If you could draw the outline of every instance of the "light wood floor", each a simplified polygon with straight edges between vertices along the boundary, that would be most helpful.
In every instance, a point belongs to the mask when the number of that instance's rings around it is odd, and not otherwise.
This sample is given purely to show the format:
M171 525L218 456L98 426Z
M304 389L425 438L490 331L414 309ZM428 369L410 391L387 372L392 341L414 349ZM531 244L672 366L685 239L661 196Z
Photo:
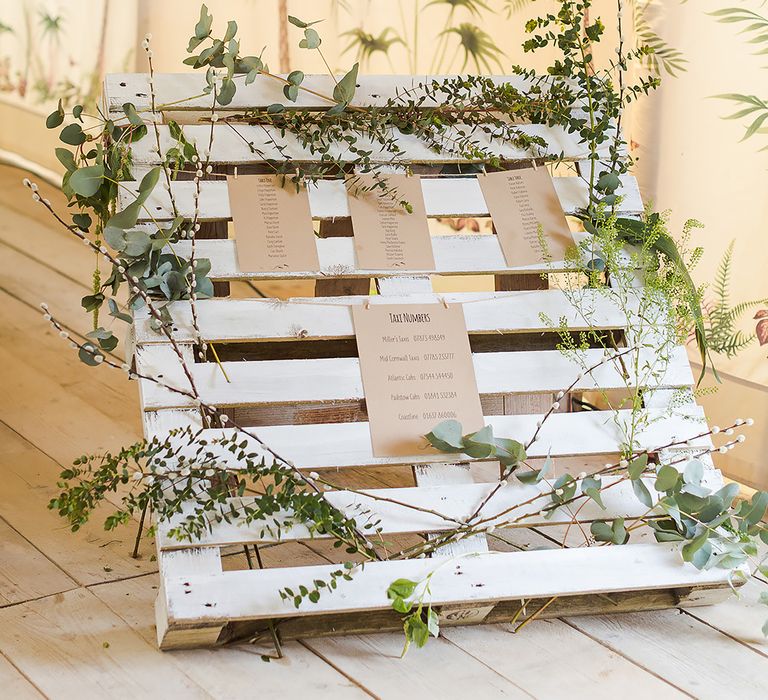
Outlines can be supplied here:
M244 646L212 650L160 653L155 646L152 608L158 581L151 542L144 542L139 559L129 558L134 531L103 532L99 518L75 536L45 506L56 491L57 473L77 455L121 446L141 437L136 386L120 373L82 366L42 319L37 305L44 300L73 331L86 328L79 304L93 261L81 245L54 229L21 186L22 172L0 168L0 698L187 698L400 697L487 698L500 696L547 698L768 698L768 646L759 631L768 609L731 601L715 607L603 617L585 617L533 622L515 636L508 625L450 629L440 638L400 660L401 636L386 634L288 643L283 661L262 662L262 649ZM274 561L324 562L323 549L295 543L265 555ZM745 595L754 600L766 582L751 582ZM239 566L237 553L230 554L227 566ZM44 187L54 203L61 198Z

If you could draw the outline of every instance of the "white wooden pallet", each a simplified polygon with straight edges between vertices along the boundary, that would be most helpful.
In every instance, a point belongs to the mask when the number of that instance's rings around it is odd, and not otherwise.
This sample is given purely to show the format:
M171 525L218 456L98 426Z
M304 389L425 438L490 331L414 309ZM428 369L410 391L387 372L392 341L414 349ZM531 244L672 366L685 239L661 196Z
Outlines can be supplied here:
M497 292L434 294L428 271L360 270L349 233L316 239L322 270L293 273L244 273L238 269L234 242L225 235L230 214L225 182L204 178L200 191L201 238L196 242L196 256L211 259L213 280L315 279L318 296L285 301L217 298L196 303L201 339L218 347L229 382L214 362L194 361L191 310L187 301L170 304L174 335L192 364L195 383L205 401L224 408L302 470L413 467L416 487L327 492L328 501L353 517L362 505L380 519L383 535L433 534L452 529L447 518L471 515L493 486L466 454L447 464L443 454L383 459L372 454L358 361L349 349L355 345L350 306L363 303L464 302L477 379L486 418L496 434L527 441L555 395L579 374L576 366L555 349L540 312L553 319L565 318L575 331L587 327L564 294L541 278L554 267L508 265L494 235L432 236L436 270L440 275L495 274ZM283 638L396 629L402 624L386 598L387 585L401 576L417 580L440 566L431 583L432 600L445 624L524 619L551 597L558 596L542 616L646 609L713 602L728 594L727 574L718 570L697 572L671 546L646 542L618 547L595 546L524 552L491 552L484 535L443 547L439 555L425 560L382 561L368 565L331 595L297 609L280 599L277 590L327 576L334 566L222 571L221 548L233 545L275 544L267 523L221 523L193 544L168 538L169 523L159 524L157 542L162 583L157 600L158 642L163 649L207 645L257 636L275 623ZM528 455L579 458L616 454L622 435L617 425L626 415L597 411L556 413L545 424ZM684 348L677 348L665 374L642 386L653 392L652 420L636 440L648 450L702 433L704 414L694 403L668 414L673 389L690 387L694 381ZM475 176L434 176L421 179L429 217L489 215ZM203 429L200 415L186 398L143 380L141 394L146 436L165 435L170 428L188 425ZM186 386L181 368L165 337L152 331L145 313L135 316L136 364L142 373L162 375L164 382ZM520 527L569 525L572 515L558 511L544 522L536 485L504 488L482 511L489 518L518 502L532 500L521 513ZM148 110L150 106L146 75L120 74L105 78L104 108L116 119L127 101ZM219 173L262 163L230 128L217 123L210 156ZM312 216L322 222L343 222L349 214L343 184L325 180L309 190ZM644 510L625 483L605 491L606 511L587 504L578 521L640 516ZM591 311L589 329L626 334L626 317L594 291L584 290L580 303ZM361 77L355 104L373 105L424 78ZM170 103L201 92L202 75L156 75L157 104ZM211 105L208 96L173 106L188 138L205 147L211 126L194 123ZM227 110L262 107L282 99L281 89L261 78L239 91ZM576 137L538 124L524 127L548 140L550 150L578 166L586 154ZM554 183L565 212L574 213L586 203L586 188L577 176L557 176ZM607 364L577 383L576 390L623 388L627 382ZM451 162L408 136L398 140L410 160L425 167ZM136 176L159 161L153 137L132 145ZM639 215L643 205L633 176L622 180L622 214ZM179 180L170 185L181 215L194 214L194 184ZM146 204L156 221L172 218L169 193L159 187ZM263 129L238 126L240 133L274 157ZM532 154L493 145L505 161L528 161ZM307 539L305 527L286 527L280 541ZM296 108L321 108L327 106L303 92ZM171 144L168 128L157 114L162 151ZM308 75L305 84L325 90L330 78ZM315 160L296 143L288 149L298 159ZM392 502L416 504L447 516L416 511ZM720 476L709 460L708 483L718 485ZM370 278L377 279L380 295L368 297ZM120 192L124 204L134 199L131 186ZM183 240L174 249L187 256L191 243ZM709 438L697 438L691 447L709 448ZM231 431L208 428L206 438ZM227 452L220 457L231 467L238 466ZM518 84L519 77L497 78Z

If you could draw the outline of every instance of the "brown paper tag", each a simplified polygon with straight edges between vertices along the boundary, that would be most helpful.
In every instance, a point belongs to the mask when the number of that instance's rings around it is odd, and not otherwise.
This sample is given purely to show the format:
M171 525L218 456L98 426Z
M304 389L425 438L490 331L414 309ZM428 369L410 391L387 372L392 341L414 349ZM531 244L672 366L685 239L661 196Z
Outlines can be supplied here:
M508 266L513 267L538 264L543 262L564 260L567 249L575 244L547 167L539 167L489 173L477 177ZM539 226L541 226L544 248L539 237Z
M484 422L463 311L460 305L424 304L374 304L367 308L360 306L352 307L354 324L374 455L382 457L416 455L428 448L423 436L444 420L454 419L460 422L465 433L482 429Z
M307 189L302 187L297 193L295 186L288 181L283 188L278 175L243 175L236 178L228 176L227 181L231 214L234 224L238 265L241 272L298 271L318 271L320 267L317 252Z
M347 180L348 198L354 235L354 242L359 269L381 270L388 269L419 270L435 270L435 265L420 180L419 176L391 175L376 175L368 173L357 175ZM389 196L376 182L386 181L388 187L397 190ZM404 199L414 208L410 215L401 204Z

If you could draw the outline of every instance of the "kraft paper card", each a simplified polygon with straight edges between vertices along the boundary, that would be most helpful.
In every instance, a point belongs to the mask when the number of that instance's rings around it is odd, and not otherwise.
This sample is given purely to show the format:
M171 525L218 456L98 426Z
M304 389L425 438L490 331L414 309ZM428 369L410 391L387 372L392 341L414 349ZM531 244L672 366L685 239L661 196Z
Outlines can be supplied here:
M387 269L422 270L435 270L435 264L419 176L391 175L376 175L368 173L357 175L347 179L348 202L351 215L357 261L360 269L380 270ZM412 214L407 212L400 201L407 201L413 208ZM386 182L389 193L376 183Z
M295 186L289 182L282 188L279 175L243 175L236 178L227 177L228 191L231 213L234 224L237 258L240 272L296 271L316 271L320 269L307 190L303 187L297 192Z
M575 244L547 167L537 167L478 175L478 180L508 266L513 267L538 264L543 262L564 260L567 249Z
M460 305L424 304L375 304L368 307L356 306L352 309L364 391L370 426L373 454L380 457L416 455L425 450L431 450L423 436L444 420L454 419L460 422L465 433L482 429L484 422L463 311Z

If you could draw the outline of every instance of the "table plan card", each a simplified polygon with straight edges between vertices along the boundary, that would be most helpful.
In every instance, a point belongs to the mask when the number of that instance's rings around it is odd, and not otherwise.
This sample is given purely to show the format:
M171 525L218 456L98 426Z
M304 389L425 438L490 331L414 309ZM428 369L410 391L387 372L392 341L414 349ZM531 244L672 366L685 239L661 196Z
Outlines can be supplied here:
M374 270L392 269L415 270L435 270L435 265L420 180L418 176L365 173L347 179L348 199L353 228L355 249L359 268ZM408 213L401 202L408 202L412 207L412 213ZM379 185L386 181L386 190Z
M547 167L539 167L489 173L477 177L508 266L513 267L537 264L552 260L563 260L568 248L575 244Z
M442 421L452 419L460 422L465 433L477 431L483 427L484 422L463 311L461 305L423 304L376 304L366 307L352 306L353 318L374 455L378 457L416 455L428 448L424 436Z
M316 271L320 268L307 190L303 187L297 192L295 185L290 182L281 185L282 177L275 175L242 175L227 178L228 191L231 213L234 225L238 265L241 272L300 271Z

